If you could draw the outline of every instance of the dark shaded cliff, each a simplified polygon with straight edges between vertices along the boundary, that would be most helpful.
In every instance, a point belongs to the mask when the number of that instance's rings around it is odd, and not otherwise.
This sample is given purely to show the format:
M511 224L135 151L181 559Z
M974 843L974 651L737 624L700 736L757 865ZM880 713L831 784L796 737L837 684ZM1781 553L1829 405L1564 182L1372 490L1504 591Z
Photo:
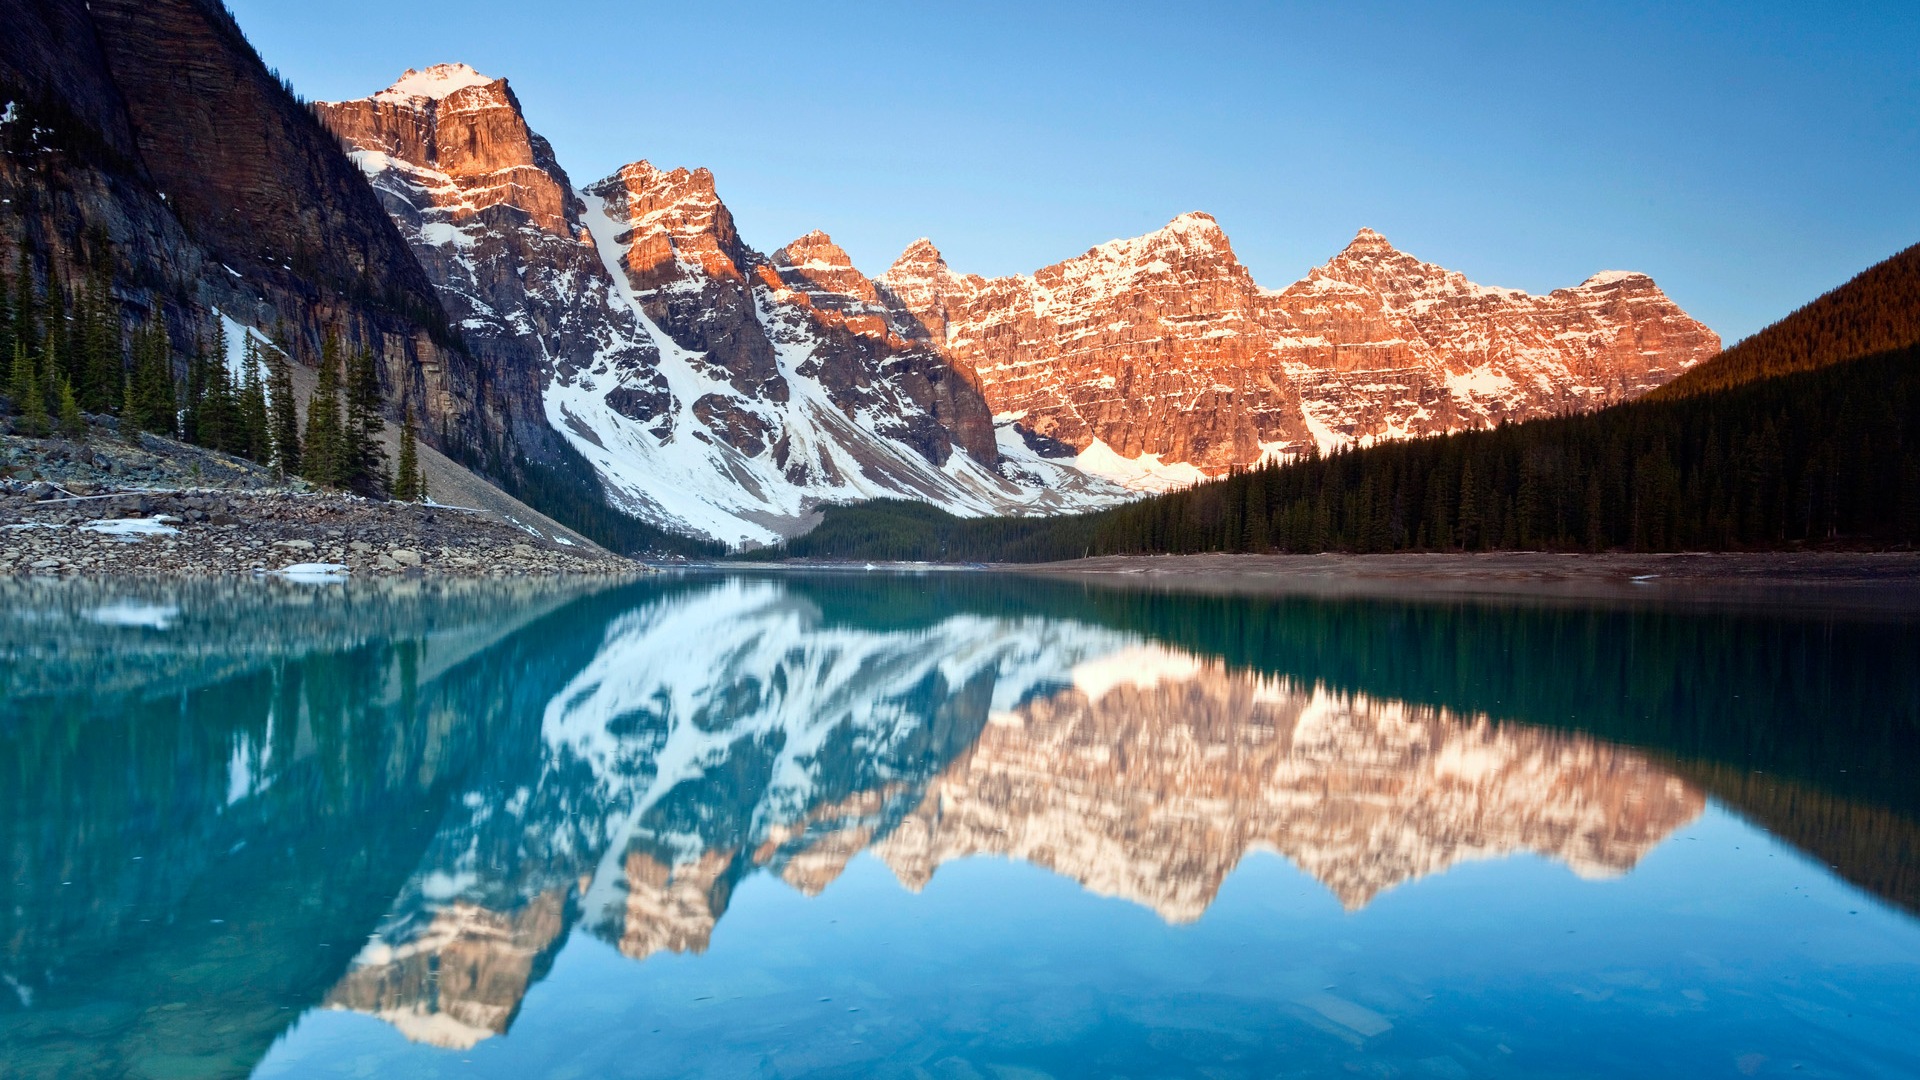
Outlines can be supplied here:
M255 53L221 4L200 0L0 0L0 116L0 246L11 267L23 247L36 277L75 281L94 265L111 266L124 319L131 324L157 306L165 313L177 354L211 331L214 308L260 328L282 327L298 353L313 356L328 332L375 351L395 414L403 397L429 418L427 438L458 455L480 462L508 460L504 418L488 391L484 374L454 334L423 271L353 165L331 137Z

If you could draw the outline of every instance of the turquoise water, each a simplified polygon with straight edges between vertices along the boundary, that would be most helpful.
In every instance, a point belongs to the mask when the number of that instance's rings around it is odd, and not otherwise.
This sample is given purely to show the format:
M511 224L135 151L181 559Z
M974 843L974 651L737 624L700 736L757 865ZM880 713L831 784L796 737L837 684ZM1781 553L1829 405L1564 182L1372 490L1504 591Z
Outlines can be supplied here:
M634 584L0 584L0 831L11 869L0 900L0 1076L791 1076L1032 1077L1920 1076L1920 622L1881 614L1779 608L1197 596L953 575L669 576Z

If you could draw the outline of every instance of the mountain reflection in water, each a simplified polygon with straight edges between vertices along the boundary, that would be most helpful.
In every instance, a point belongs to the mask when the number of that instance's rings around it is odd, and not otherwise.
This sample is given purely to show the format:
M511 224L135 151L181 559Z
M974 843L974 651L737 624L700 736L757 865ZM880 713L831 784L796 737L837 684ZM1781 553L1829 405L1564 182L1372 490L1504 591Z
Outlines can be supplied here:
M1850 875L1897 903L1912 905L1914 814L1870 765L1846 775L1820 765L1913 746L1916 689L1872 669L1915 647L1913 626L1750 615L1247 601L1226 621L1197 598L1116 596L1018 582L691 578L618 587L413 585L392 589L15 585L0 632L0 751L10 857L0 969L16 1001L0 1007L0 1053L27 1075L125 1071L161 1052L244 1074L300 1010L318 1005L380 1017L415 1042L463 1049L505 1032L576 927L633 959L704 952L742 881L763 870L812 897L867 851L917 892L948 862L982 854L1021 860L1184 925L1200 919L1246 854L1277 852L1355 912L1397 886L1469 861L1533 852L1586 879L1620 876L1719 797L1825 858L1847 843ZM1501 677L1585 634L1587 665L1529 693L1502 691ZM1759 754L1689 701L1748 694ZM1815 737L1794 729L1806 702L1851 715ZM1775 770L1767 752L1813 773L1755 784ZM1694 718L1630 714L1650 696ZM1621 702L1617 715L1593 716L1594 698Z

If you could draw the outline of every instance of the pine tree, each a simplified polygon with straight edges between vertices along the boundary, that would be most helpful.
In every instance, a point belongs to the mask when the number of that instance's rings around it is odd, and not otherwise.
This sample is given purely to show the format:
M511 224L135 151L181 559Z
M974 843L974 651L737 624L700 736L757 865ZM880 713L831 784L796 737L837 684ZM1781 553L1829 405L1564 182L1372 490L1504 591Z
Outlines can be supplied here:
M61 434L70 439L77 440L84 439L87 433L86 423L79 407L71 381L63 381L60 388L58 421Z
M49 433L49 423L43 387L32 354L23 346L16 343L9 390L15 410L19 416L19 427L24 434L33 437L43 437Z
M177 392L172 373L170 341L165 323L156 308L147 325L137 332L133 370L127 379L125 404L122 413L127 436L132 440L141 431L159 434L174 434L179 430Z
M54 265L50 259L46 292L45 332L39 368L44 386L50 387L69 374L68 362L73 352L74 325L68 311L66 293Z
M272 358L270 366L269 409L269 424L274 460L282 476L299 475L301 470L301 453L299 423L292 383L291 362L285 352L281 351Z
M347 485L360 493L377 496L384 495L387 487L386 453L380 438L384 430L383 400L374 357L370 350L363 348L354 353L348 372L346 437L348 474Z
M16 275L14 281L14 300L12 304L13 345L25 347L29 352L37 352L39 345L37 330L37 305L33 283L31 262L23 243L18 252Z
M261 362L260 350L257 343L249 336L244 349L245 372L239 394L239 418L245 444L244 455L250 460L264 464L272 460L272 439L264 384L260 372Z
M83 298L82 329L77 336L79 351L74 358L73 369L76 394L84 408L95 413L110 413L120 407L117 391L121 384L125 358L120 311L113 293L111 272L103 266L96 269L90 277Z
M319 380L308 406L302 453L302 475L320 486L337 489L345 488L352 474L344 422L342 415L340 358L338 340L330 335L323 343Z
M3 271L0 271L0 358L11 360L15 338L13 310L14 302L12 283Z
M392 488L392 499L405 502L424 500L424 478L421 473L418 457L416 428L412 410L410 404L404 408L397 468Z

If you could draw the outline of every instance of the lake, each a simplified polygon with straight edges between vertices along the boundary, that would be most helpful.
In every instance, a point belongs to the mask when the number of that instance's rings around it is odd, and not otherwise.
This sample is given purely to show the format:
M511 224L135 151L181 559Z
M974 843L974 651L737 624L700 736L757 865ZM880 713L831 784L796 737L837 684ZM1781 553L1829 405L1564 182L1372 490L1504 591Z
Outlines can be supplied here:
M1916 1076L1920 1065L1920 617L1784 605L1202 595L980 573L681 574L630 582L0 582L0 833L9 863L0 904L0 1074L9 1077L899 1077L1000 1080L1082 1077Z

